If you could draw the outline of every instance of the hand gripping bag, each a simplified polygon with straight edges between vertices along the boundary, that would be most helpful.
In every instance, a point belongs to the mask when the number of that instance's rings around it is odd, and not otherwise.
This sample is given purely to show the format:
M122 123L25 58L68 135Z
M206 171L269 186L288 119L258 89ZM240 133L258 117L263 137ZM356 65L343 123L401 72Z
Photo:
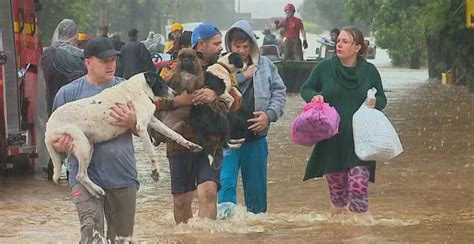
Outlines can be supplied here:
M384 113L374 108L368 108L365 101L358 110L353 114L353 130L355 153L358 157L360 159L364 161L380 161L385 162L399 155L403 150L402 146L397 133L395 129ZM367 98L374 98L377 91L374 87L368 91Z
M323 140L329 139L338 133L339 128L340 116L334 107L330 107L328 103L318 102L310 102L304 106L302 111L294 120L291 127L291 139L294 144L309 146L311 146Z

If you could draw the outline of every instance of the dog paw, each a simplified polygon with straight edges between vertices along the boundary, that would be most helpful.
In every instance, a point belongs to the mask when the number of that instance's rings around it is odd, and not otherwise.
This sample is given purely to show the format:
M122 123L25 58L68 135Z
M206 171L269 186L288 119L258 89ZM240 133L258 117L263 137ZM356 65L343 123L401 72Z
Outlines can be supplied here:
M155 182L158 182L159 180L159 172L155 169L156 170L152 170L151 177Z
M241 145L245 142L245 138L241 138L243 139L230 139L228 142L228 144L229 148L233 149L237 149L241 147Z
M196 144L189 142L185 145L190 151L194 152L198 152L202 151L202 147Z
M93 186L93 191L91 191L91 193L94 197L99 198L103 196L105 196L105 192L102 188Z
M211 165L214 169L220 169L222 164L224 155L223 154L223 150L221 149L217 149L219 150L215 150L213 155L212 156L212 161L209 161Z
M96 189L94 188L90 189L90 190L86 188L93 197L98 199L102 197L103 196L105 196L105 192L104 190L100 188Z

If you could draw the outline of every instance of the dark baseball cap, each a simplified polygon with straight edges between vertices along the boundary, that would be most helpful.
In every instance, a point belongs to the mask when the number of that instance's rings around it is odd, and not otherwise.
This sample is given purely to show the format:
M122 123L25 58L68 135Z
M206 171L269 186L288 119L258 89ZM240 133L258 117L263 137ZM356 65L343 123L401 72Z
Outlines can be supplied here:
M89 58L94 56L100 59L106 59L110 58L119 54L119 53L114 47L113 43L111 39L106 37L96 37L90 40L89 40L84 49L84 56L85 58Z

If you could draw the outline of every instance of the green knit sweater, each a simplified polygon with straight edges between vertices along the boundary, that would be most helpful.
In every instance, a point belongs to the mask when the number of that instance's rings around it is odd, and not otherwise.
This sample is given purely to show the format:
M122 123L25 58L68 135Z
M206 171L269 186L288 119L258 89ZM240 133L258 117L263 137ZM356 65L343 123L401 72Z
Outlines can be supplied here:
M356 112L365 100L369 89L373 87L377 88L376 99L376 108L382 110L385 106L387 101L384 92L380 76L377 70L373 64L369 63L362 57L358 57L356 67L344 67L336 56L331 59L320 62L312 71L310 75L301 88L300 92L303 99L308 102L316 95L322 95L325 101L335 108L338 112L340 116L339 134L329 139L322 141L315 145L307 166L304 180L323 176L326 173L345 172L350 168L356 166L367 166L370 173L370 181L374 182L375 178L375 161L362 161L356 156L354 148L352 121L353 114Z

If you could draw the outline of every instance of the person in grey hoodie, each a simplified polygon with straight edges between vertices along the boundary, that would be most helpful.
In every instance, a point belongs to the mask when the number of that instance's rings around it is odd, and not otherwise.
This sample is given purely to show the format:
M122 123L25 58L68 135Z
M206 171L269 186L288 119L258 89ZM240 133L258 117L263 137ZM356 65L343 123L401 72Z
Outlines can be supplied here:
M232 134L239 131L235 127L231 129L231 138L245 138L244 143L238 148L228 148L224 150L224 160L222 165L220 178L221 182L221 188L218 194L218 203L237 203L236 189L239 169L240 167L247 210L254 213L267 212L267 162L268 156L267 135L271 122L275 122L283 113L286 100L286 88L275 65L266 57L260 55L255 35L249 23L244 20L239 20L231 26L225 37L226 51L236 52L241 55L248 68L244 71L237 74L238 85L242 94L242 101L240 109L236 112L238 116L245 117L244 124L245 133L241 135ZM237 125L231 123L232 127Z

